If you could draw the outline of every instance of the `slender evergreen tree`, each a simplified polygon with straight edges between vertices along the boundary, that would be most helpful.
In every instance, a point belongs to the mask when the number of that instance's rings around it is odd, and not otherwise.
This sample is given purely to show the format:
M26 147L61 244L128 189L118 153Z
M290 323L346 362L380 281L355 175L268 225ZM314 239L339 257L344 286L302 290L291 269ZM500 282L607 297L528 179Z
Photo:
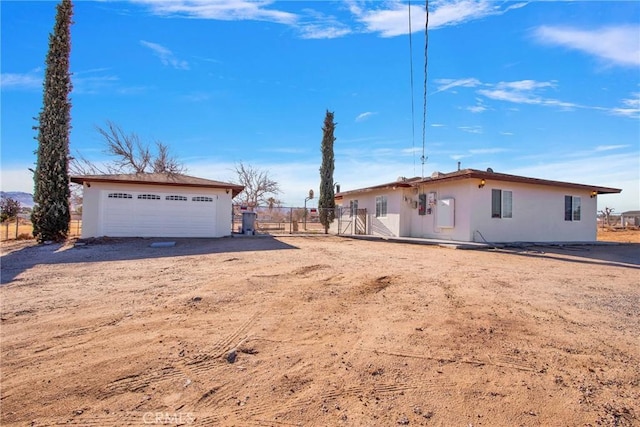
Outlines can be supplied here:
M320 168L320 194L318 203L320 223L325 227L325 234L328 233L328 228L335 218L335 200L333 174L334 172L334 152L333 148L335 139L334 134L336 124L334 122L334 113L327 110L324 121L323 132L323 138L321 144L322 160L322 164Z
M58 4L55 25L49 37L49 48L46 59L46 68L43 86L43 107L38 116L37 135L38 144L36 169L34 175L34 200L35 204L32 215L34 237L40 242L52 240L57 241L65 239L68 234L70 215L69 200L70 196L69 181L69 146L71 111L70 93L72 89L70 69L71 31L73 8L71 0L63 0Z

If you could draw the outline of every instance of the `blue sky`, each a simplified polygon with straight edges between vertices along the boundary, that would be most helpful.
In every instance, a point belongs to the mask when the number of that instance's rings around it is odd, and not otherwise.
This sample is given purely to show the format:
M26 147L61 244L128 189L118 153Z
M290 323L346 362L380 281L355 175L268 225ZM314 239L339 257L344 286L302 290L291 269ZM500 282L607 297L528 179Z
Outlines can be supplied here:
M430 1L426 125L423 145L423 113L425 25L424 2L411 1L412 52L409 34L409 1L253 1L141 0L126 2L75 2L72 35L73 103L71 149L96 162L105 161L104 144L94 129L109 119L148 142L163 141L186 165L190 175L219 180L233 180L233 165L238 162L269 170L284 190L279 198L287 205L301 205L310 188L318 193L321 131L326 109L336 112L335 177L343 191L423 174L421 155L425 152L424 174L454 171L459 160L464 168L486 169L539 178L621 188L622 194L599 196L598 208L613 207L616 212L640 208L640 1L536 2L451 0ZM28 169L35 161L34 118L42 107L42 79L49 34L54 24L56 2L1 1L1 118L2 190L33 192L33 183ZM411 90L411 58L414 86Z

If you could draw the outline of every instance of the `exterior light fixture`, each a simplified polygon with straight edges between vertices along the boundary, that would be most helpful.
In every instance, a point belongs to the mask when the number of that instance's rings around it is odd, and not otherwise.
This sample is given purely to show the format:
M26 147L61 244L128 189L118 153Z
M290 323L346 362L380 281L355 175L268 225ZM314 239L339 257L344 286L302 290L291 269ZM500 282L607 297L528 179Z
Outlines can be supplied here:
M592 198L596 197L598 193L597 194L597 190L596 192L595 190L591 192L590 197L591 198Z
M484 187L486 183L485 179L481 179L479 184L478 187L478 188L482 188Z

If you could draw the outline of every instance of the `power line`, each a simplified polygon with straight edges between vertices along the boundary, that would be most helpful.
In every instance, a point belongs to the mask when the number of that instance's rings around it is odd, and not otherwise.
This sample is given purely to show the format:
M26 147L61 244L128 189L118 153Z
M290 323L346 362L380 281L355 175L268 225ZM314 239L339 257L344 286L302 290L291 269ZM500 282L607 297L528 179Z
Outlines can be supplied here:
M425 45L424 54L425 58L424 65L424 87L423 116L422 139L422 154L421 158L422 166L422 177L424 177L424 166L427 159L425 155L426 135L427 104L427 89L428 67L428 39L429 7L429 1L425 0L426 21L425 26Z
M411 97L411 113L412 135L412 143L413 165L413 177L416 173L416 164L415 141L415 124L414 91L413 61L412 34L411 9L411 1L409 0L408 5L409 24L409 28L410 68L410 75Z

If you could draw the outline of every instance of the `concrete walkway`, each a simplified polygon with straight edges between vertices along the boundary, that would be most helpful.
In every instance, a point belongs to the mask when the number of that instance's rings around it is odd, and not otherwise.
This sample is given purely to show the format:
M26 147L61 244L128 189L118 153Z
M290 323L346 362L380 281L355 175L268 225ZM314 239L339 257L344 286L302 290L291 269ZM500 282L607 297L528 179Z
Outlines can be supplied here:
M467 242L437 239L418 238L408 237L388 237L368 235L345 235L338 236L349 238L365 240L376 240L402 243L439 246L444 248L457 249L476 250L485 249L522 248L551 246L556 247L565 247L590 245L593 246L614 246L620 244L616 242L590 241L588 242L523 242L491 243Z
M490 249L503 246L497 245L473 242L464 242L448 240L422 238L404 237L388 237L368 235L338 235L342 237L365 240L377 240L401 243L425 245L434 245L446 248L455 249Z

